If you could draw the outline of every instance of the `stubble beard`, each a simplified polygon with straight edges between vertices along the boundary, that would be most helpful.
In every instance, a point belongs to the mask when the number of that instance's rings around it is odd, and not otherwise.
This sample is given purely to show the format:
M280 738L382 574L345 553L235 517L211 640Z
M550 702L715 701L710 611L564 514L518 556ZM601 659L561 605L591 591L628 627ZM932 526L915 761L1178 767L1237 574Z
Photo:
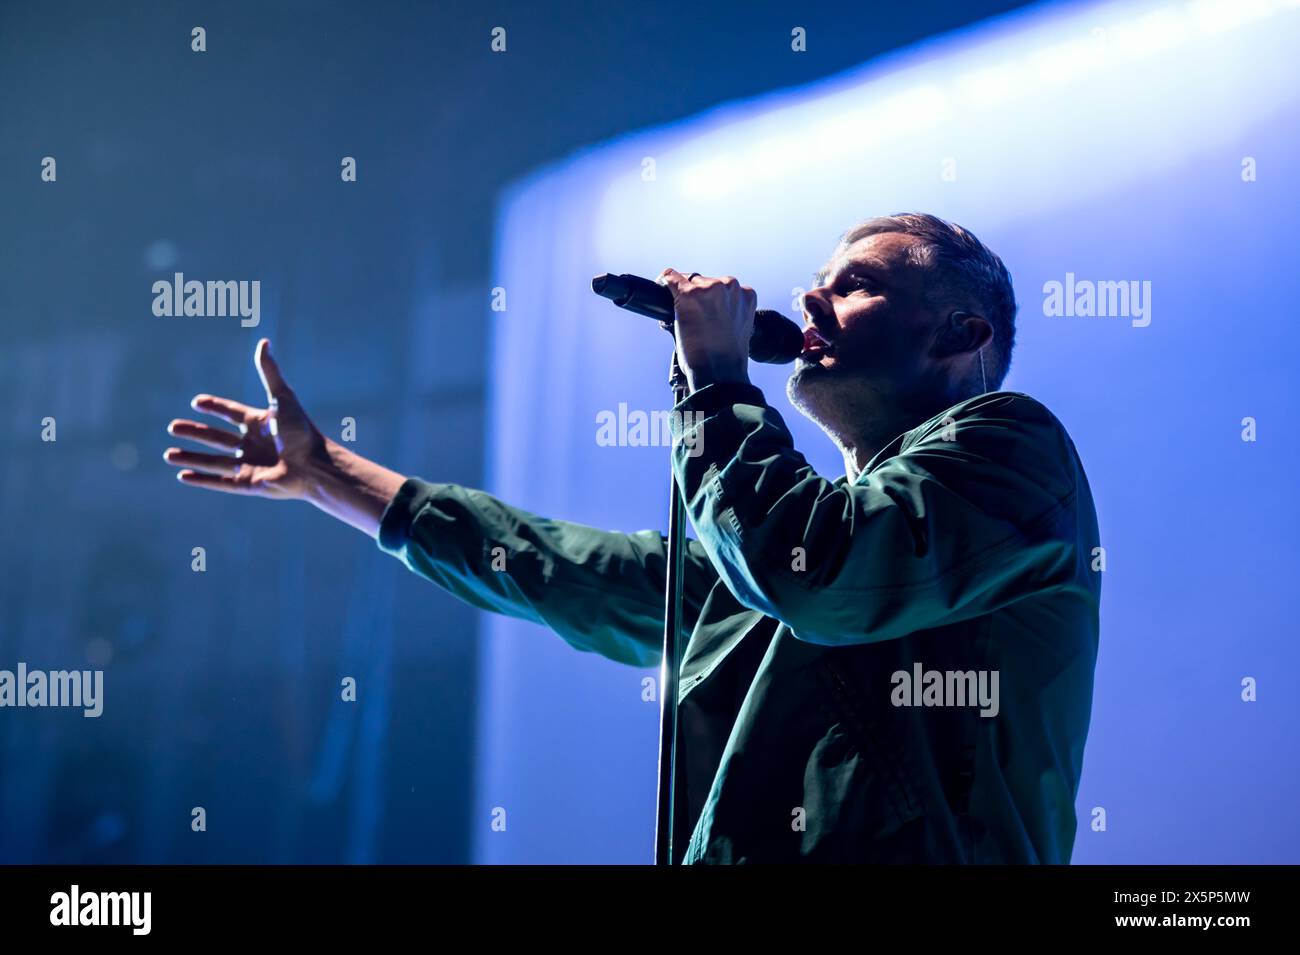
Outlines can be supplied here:
M799 363L787 382L787 397L793 407L806 417L824 429L829 429L835 421L835 409L839 403L836 399L836 392L845 385L844 377L820 365Z

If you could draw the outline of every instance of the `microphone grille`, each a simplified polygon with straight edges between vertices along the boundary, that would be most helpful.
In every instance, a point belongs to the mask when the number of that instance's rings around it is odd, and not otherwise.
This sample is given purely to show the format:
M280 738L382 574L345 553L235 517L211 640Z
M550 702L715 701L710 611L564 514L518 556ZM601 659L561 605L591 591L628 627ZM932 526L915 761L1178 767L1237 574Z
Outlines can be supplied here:
M803 350L803 332L796 323L775 311L760 308L756 313L750 344L750 359L761 363L784 364L794 361Z

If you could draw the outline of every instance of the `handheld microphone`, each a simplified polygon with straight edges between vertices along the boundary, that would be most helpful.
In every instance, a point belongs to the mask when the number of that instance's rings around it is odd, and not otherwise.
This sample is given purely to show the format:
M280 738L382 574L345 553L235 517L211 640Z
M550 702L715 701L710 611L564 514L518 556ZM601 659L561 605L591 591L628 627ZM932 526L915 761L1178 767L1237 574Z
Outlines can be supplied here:
M671 290L649 279L629 274L607 274L592 278L592 288L594 292L611 300L618 307L670 324L674 321L674 302ZM772 310L758 309L749 345L749 356L752 360L765 363L782 364L794 361L803 350L803 333L796 323Z

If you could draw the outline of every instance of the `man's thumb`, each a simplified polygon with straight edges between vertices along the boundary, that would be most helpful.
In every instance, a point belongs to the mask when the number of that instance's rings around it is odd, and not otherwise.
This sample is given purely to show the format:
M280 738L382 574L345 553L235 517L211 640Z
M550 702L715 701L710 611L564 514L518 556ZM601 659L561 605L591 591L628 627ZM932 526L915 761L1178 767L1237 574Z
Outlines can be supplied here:
M283 377L275 360L271 355L269 339L262 338L258 343L255 353L255 365L269 401L285 398L292 395L292 391Z

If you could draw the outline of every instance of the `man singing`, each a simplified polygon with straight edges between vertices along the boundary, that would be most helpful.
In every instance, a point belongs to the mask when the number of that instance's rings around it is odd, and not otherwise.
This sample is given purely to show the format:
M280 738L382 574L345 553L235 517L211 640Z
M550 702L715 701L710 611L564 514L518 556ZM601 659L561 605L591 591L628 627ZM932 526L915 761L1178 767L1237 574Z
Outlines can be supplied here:
M870 219L845 234L804 300L805 347L786 389L792 405L820 426L842 452L846 475L824 479L798 453L781 416L747 377L755 292L735 280L663 270L676 305L676 349L691 392L675 411L674 469L699 540L687 542L684 603L687 643L681 666L675 862L1068 863L1076 830L1074 807L1088 726L1099 629L1098 527L1088 484L1074 445L1060 422L1033 397L997 390L1007 372L1014 342L1015 298L1006 266L970 232L928 214ZM660 663L666 569L664 538L657 530L618 533L536 516L474 489L405 477L346 450L317 431L262 340L255 353L269 408L199 394L193 408L237 426L238 432L185 420L171 421L168 432L227 453L165 452L186 485L308 502L370 535L415 572L475 606L547 625L574 647L644 668Z

